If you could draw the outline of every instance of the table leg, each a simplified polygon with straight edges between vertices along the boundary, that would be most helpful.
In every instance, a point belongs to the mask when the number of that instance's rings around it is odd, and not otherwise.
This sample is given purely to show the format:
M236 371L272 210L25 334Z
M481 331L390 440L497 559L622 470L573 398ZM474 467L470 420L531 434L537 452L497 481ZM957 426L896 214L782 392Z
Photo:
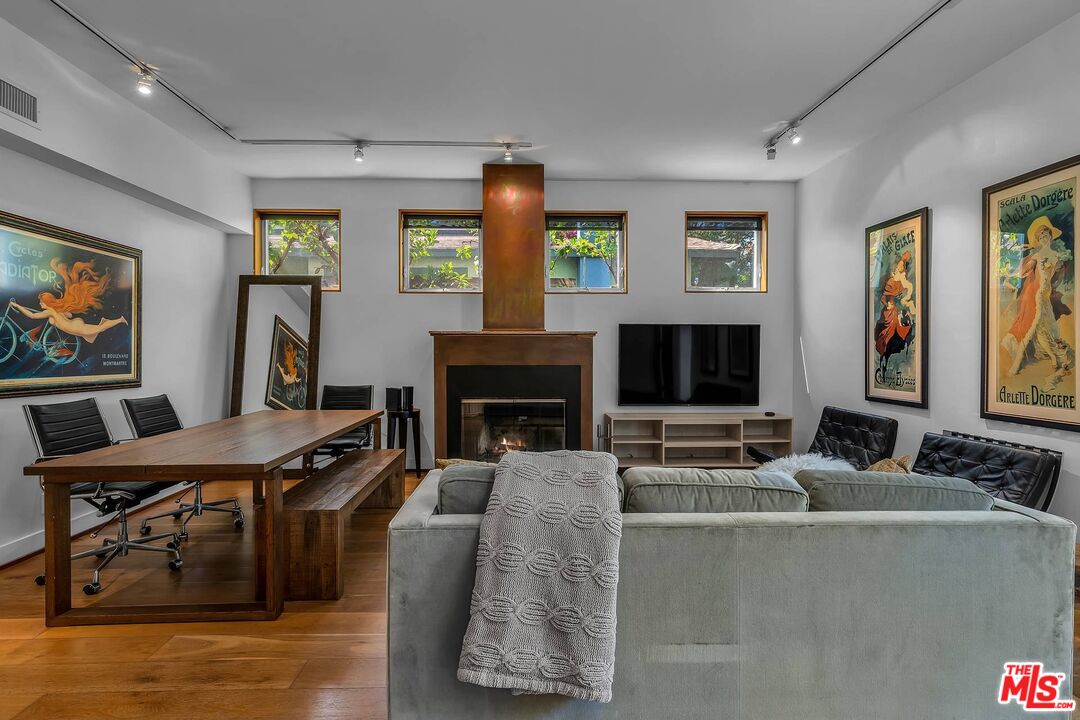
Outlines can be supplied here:
M287 569L284 566L283 469L278 468L257 482L264 487L264 501L257 519L257 553L256 557L257 599L265 604L266 610L278 616L284 609L284 582Z
M372 447L374 450L378 450L382 448L381 430L381 418L377 418L371 422L372 432Z
M44 482L44 525L46 594L45 613L46 626L53 626L55 618L71 610L71 583L70 550L71 540L70 517L70 485L64 483Z
M421 448L420 419L418 415L412 419L413 423L413 434L414 452L415 464L414 468L417 479L421 477Z

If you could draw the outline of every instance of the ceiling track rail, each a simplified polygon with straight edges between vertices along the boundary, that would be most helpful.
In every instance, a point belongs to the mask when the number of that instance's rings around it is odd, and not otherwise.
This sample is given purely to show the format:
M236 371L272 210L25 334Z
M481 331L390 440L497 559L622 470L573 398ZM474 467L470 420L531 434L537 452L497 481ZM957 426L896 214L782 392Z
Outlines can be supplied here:
M804 122L809 116L860 76L884 56L953 2L953 0L937 0L934 5L891 40L853 72L823 95L795 118L787 122L782 129L770 137L763 146L767 149L772 148L783 138Z
M54 6L114 51L142 73L152 76L154 81L213 126L232 140L246 145L277 146L358 146L363 148L381 146L422 147L461 147L494 148L509 150L533 147L532 143L512 141L449 141L346 139L260 139L239 137L176 87L162 77L154 67L132 53L60 0L47 0Z

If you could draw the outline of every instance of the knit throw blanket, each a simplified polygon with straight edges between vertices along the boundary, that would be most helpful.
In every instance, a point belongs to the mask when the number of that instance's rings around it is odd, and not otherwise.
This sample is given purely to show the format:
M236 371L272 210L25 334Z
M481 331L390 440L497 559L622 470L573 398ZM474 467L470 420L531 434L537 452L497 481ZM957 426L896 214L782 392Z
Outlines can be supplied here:
M469 624L465 635L457 676L460 681L532 694L559 694L589 701L610 702L615 648L618 555L622 522L614 455L596 452L560 451L548 453L509 452L501 458L480 530Z

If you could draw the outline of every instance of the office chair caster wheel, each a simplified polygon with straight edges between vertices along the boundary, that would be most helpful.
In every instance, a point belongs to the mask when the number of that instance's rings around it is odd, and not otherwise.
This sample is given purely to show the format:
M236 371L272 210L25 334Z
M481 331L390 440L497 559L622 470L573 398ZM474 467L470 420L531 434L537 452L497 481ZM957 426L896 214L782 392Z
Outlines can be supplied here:
M141 525L139 531L141 535L145 536L150 534L152 529L150 525Z
M35 584L39 586L45 586L45 575L37 575L34 580Z
M100 592L101 588L100 584L94 583L89 583L83 586L83 591L86 595L91 596L96 594Z
M166 544L167 548L171 550L176 550L180 548L179 542L175 541L171 541Z
M187 531L183 530L182 532L178 533L178 537L180 541L185 541L188 539L189 535Z
M245 521L243 517L238 517L233 520L234 527L238 529L242 529L245 525Z
M175 571L180 570L183 566L183 560L170 560L168 564L169 569Z
M179 511L172 514L173 519L177 519L177 520L181 518L183 513Z

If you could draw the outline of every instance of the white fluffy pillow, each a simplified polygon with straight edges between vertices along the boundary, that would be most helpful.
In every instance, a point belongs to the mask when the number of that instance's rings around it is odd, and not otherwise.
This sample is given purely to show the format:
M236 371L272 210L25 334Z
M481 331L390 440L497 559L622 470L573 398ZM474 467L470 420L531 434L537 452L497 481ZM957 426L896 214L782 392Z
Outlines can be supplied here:
M797 454L785 456L761 465L757 470L766 471L781 472L793 476L803 469L839 470L855 470L851 464L844 460L836 458L826 457L819 453L808 453L806 454Z

